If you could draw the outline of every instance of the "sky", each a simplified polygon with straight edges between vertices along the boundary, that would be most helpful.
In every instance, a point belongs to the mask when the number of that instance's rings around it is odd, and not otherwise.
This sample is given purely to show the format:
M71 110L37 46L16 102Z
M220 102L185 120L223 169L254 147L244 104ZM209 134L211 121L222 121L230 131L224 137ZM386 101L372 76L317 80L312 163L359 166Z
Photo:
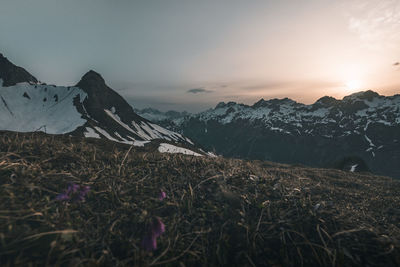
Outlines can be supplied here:
M92 69L100 73L108 84L137 108L152 107L165 111L170 110L197 112L213 107L220 101L231 101L252 104L261 98L267 99L288 97L300 102L309 104L326 95L341 98L354 92L371 89L386 96L400 93L400 55L400 0L224 0L158 0L0 0L0 51L13 62L25 68L41 81L59 85L75 85L87 70Z

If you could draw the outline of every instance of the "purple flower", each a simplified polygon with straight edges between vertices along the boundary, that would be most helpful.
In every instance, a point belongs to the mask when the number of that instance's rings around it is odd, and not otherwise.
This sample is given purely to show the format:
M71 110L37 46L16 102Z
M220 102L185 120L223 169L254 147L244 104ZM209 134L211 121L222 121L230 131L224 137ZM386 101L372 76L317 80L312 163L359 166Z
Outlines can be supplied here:
M62 193L56 196L56 200L63 201L70 199L69 195L66 193Z
M161 236L161 234L165 232L165 226L163 222L162 222L160 218L156 217L157 218L154 218L152 223L151 224L151 231L156 238L160 236Z
M78 190L80 186L74 183L71 183L68 187L66 192L67 194L76 193Z
M83 191L85 195L86 194L90 191L90 186L83 186L81 190L82 193Z
M142 241L142 245L143 249L148 250L146 251L151 251L157 249L157 242L155 237L150 235L146 235L143 239Z
M159 194L159 200L161 201L166 198L166 193L165 192L161 190Z
M88 186L81 186L77 184L73 183L71 183L67 188L65 192L60 194L56 197L56 200L63 201L73 200L75 202L84 201L86 196L90 190L90 187Z
M88 193L90 191L90 187L89 186L85 186L83 187L82 187L76 199L76 201L84 201L85 199L85 197Z
M157 238L161 236L161 234L165 232L165 226L161 219L157 217L153 218L149 226L150 226L147 233L144 237L142 241L142 246L145 250L150 251L157 249Z

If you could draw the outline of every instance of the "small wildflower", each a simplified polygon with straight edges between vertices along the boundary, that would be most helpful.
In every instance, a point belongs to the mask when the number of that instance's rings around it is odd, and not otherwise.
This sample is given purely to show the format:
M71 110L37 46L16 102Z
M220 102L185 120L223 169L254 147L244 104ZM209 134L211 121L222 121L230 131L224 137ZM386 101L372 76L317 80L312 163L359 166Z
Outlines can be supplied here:
M142 246L145 250L150 251L157 249L157 238L161 236L161 234L165 232L165 226L161 219L157 217L155 217L151 222L147 233L144 237L142 241Z
M159 200L161 201L166 198L166 193L165 192L161 190L159 194Z
M86 194L90 191L90 186L83 186L82 191L83 192Z
M83 201L85 200L85 196L87 195L90 190L90 187L89 186L85 186L83 187L82 187L77 197L76 201Z
M62 193L56 196L56 200L64 201L70 199L70 198L67 193Z
M165 226L163 222L162 222L160 218L156 217L153 221L151 225L151 231L155 237L157 237L161 236L161 234L165 232Z
M73 183L68 186L66 191L56 196L56 200L63 201L73 200L75 202L84 201L86 196L90 190L90 187L88 186L81 186L77 184Z
M151 235L147 235L143 238L142 243L142 247L147 251L152 251L156 249L157 249L157 242L155 237Z
M78 191L79 187L80 186L74 183L73 183L69 185L67 189L66 194L76 193Z

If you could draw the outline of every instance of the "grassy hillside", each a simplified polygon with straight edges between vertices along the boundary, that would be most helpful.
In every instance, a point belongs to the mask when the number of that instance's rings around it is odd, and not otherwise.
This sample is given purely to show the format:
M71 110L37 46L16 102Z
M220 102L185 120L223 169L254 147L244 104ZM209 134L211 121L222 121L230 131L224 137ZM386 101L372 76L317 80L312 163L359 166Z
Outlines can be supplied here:
M0 138L0 265L70 265L97 265L120 266L128 265L205 266L219 265L262 266L322 266L400 266L400 182L389 178L324 169L315 169L264 162L163 154L156 153L154 148L136 148L105 141L39 134L21 134L2 132ZM157 249L150 251L143 249L142 243L156 220L161 220L165 225L165 231L157 240ZM57 196L73 185L91 187L83 202L76 198L68 200L57 200ZM165 199L159 200L160 191L167 193Z

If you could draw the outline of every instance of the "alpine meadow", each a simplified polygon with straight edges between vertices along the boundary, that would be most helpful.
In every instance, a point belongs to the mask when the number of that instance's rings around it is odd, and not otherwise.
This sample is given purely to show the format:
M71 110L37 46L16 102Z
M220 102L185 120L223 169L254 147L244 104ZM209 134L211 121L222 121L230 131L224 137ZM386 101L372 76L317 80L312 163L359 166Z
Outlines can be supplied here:
M317 0L193 1L175 0L155 1L61 0L1 0L0 12L0 266L336 266L400 266L400 2L396 0Z

